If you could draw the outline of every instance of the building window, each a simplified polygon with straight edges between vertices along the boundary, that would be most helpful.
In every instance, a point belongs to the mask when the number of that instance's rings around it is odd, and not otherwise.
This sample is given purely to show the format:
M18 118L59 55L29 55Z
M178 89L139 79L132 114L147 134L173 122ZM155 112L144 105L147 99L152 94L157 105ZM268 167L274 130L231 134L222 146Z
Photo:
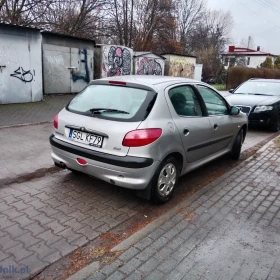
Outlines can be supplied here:
M230 68L231 67L235 66L235 56L234 58L230 58L229 63Z
M229 58L226 57L224 60L224 66L228 66Z
M250 65L250 57L247 57L247 66Z

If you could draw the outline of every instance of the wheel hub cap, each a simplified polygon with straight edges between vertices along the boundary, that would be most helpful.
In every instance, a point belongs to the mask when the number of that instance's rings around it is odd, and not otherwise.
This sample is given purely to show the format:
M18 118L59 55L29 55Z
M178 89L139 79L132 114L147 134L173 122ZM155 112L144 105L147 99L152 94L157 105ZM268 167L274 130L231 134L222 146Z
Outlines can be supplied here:
M160 173L158 180L158 190L160 195L162 196L166 196L170 194L173 189L176 182L176 168L174 164L170 163L163 167Z

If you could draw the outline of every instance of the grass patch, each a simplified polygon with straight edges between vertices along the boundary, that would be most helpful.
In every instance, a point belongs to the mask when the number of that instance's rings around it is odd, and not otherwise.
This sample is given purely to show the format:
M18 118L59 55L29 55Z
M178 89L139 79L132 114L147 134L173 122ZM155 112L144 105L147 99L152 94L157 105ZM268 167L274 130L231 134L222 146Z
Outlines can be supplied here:
M212 86L218 90L226 90L226 85L224 84L212 84L214 85L210 85Z

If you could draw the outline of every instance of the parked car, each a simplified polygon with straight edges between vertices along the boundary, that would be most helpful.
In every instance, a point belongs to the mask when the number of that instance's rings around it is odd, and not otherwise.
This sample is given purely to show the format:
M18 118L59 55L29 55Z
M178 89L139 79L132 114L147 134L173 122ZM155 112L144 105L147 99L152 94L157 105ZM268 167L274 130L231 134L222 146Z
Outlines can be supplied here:
M146 198L151 198L158 203L163 203L169 200L173 193L179 177L204 164L225 154L230 153L233 159L237 160L240 155L241 147L246 135L248 122L246 114L240 113L239 109L230 105L216 90L205 84L194 80L174 77L152 76L124 76L101 79L93 81L64 108L54 119L54 133L49 137L52 149L52 157L56 165L61 167L91 175L117 186L138 190L139 195Z
M272 79L250 79L242 84L234 90L229 91L233 94L226 97L229 102L233 105L237 106L240 110L248 115L249 124L254 124L270 128L271 130L276 132L280 130L280 80Z

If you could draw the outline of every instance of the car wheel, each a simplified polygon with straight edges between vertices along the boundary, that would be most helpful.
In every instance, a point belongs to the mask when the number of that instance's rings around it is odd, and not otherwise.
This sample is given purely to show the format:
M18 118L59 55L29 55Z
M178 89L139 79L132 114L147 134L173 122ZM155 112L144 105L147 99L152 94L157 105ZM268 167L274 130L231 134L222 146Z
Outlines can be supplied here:
M161 163L154 176L151 183L152 183L152 199L155 203L160 204L166 203L172 196L174 191L174 189L177 183L179 175L178 163L177 162L173 157L169 157Z
M232 147L231 152L231 158L234 160L238 160L240 158L241 150L243 142L243 129L241 129L238 134Z
M273 125L272 124L271 130L274 132L278 132L280 129L280 118L279 116Z

